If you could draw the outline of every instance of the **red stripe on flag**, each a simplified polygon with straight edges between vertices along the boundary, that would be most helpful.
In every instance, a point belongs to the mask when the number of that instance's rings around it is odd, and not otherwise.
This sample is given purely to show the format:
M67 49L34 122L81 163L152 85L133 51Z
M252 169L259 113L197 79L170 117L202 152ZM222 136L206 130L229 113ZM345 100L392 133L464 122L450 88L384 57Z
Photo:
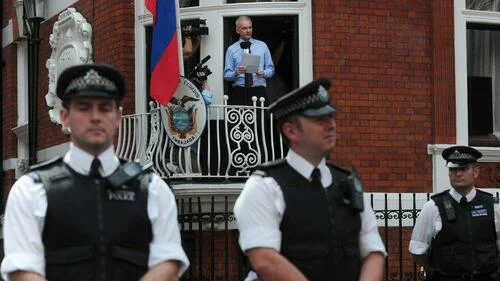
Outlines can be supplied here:
M149 10L153 17L153 23L154 23L156 16L156 0L146 0L145 5L148 10Z
M151 97L153 98L161 104L165 106L171 99L175 93L180 81L179 77L180 69L179 71L178 50L178 40L176 35L174 35L167 48L157 63L151 74Z

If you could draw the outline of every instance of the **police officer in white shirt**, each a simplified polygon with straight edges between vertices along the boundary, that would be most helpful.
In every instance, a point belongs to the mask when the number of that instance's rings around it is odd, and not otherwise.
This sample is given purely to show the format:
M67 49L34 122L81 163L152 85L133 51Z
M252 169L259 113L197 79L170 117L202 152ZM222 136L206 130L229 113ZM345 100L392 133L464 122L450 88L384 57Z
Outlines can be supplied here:
M368 201L364 199L358 181L347 171L327 163L325 158L335 146L336 137L335 108L331 105L328 90L331 84L328 79L318 79L282 97L270 106L269 110L277 120L281 132L289 145L290 149L285 159L263 165L248 179L242 192L235 205L234 210L240 233L239 243L242 249L248 256L253 271L249 273L246 280L309 280L320 281L333 280L339 277L344 281L371 280L382 280L386 253L385 247L378 232L376 219Z
M109 65L97 64L84 64L67 68L59 77L56 91L63 104L60 114L61 122L72 131L69 151L61 158L40 165L16 181L9 194L5 211L4 232L5 257L1 265L2 277L6 280L48 280L52 281L83 280L135 280L177 280L190 264L181 246L180 233L178 228L176 203L169 187L163 180L150 171L144 171L139 164L120 160L114 153L113 141L122 116L119 105L125 93L125 83L121 73Z
M425 203L415 225L410 242L409 249L415 262L425 267L426 271L426 280L457 281L467 280L484 281L491 281L498 280L498 250L500 246L499 233L499 208L496 198L490 194L475 188L474 181L478 178L480 170L476 160L483 156L479 151L471 147L463 146L452 146L442 151L442 157L446 160L449 171L449 177L452 188L432 196L430 200Z

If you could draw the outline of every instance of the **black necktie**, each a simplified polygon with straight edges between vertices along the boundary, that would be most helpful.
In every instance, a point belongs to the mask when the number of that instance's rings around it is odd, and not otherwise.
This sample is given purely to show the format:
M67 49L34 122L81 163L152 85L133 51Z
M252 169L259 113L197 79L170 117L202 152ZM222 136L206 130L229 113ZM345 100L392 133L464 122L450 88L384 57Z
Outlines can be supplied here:
M99 174L99 169L101 165L101 163L100 161L97 157L93 159L90 169L89 176L94 178L101 177L100 172Z
M311 174L312 184L313 187L323 187L321 183L321 174L319 169L318 168L314 168Z
M250 88L253 86L253 78L252 73L245 73L245 87ZM248 52L250 55L251 51L250 48L248 48Z
M460 198L460 204L462 205L466 205L467 204L467 200L465 196L462 196L461 200Z

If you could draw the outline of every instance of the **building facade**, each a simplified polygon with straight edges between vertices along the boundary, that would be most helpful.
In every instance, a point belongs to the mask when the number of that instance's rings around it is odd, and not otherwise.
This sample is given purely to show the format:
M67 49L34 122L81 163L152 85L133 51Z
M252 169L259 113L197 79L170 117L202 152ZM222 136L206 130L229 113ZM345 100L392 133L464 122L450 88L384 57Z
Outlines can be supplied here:
M202 35L198 53L182 65L186 73L204 57L212 56L206 64L213 72L208 79L214 95L213 107L223 106L228 87L223 78L224 54L227 47L236 40L234 21L240 14L252 17L255 38L265 41L270 48L276 68L276 76L269 82L270 100L264 102L264 106L284 93L319 77L328 77L334 82L329 94L340 110L337 119L339 140L330 157L333 162L346 168L355 167L362 176L366 190L373 193L432 193L449 188L448 176L441 153L444 148L457 144L474 146L484 154L479 186L493 189L500 186L500 85L495 78L500 76L500 31L500 11L498 1L452 0L434 1L412 0L391 0L367 1L333 0L260 1L254 0L180 0L179 16L182 22L203 18L209 34ZM58 72L65 66L65 54L71 57L70 63L95 61L113 64L126 76L127 95L123 103L124 114L136 116L152 113L148 88L152 17L144 5L144 0L125 1L119 0L36 0L37 6L44 9L40 30L38 61L36 119L36 163L64 154L69 139L53 115L55 107L50 95ZM32 110L28 105L28 40L22 27L22 1L2 0L2 88L1 111L2 189L4 203L13 182L25 172L29 162L29 115ZM221 172L201 169L194 176L183 170L172 173L171 185L179 198L193 194L228 196L232 202L241 189L245 174L232 178L231 168ZM76 39L54 27L64 28L65 16L75 14L81 15L68 30L78 30L84 38ZM202 141L197 153L215 155L220 151ZM209 123L226 118L209 112ZM210 156L202 167L219 162ZM63 36L73 38L65 44L57 45ZM163 161L156 156L149 158L150 162ZM145 137L144 146L148 147L151 137ZM68 44L79 52L67 51ZM91 29L80 28L85 21ZM154 144L167 146L168 140ZM217 135L228 135L227 131L221 130ZM117 140L119 147L123 142L123 138ZM169 155L168 150L158 155Z
M447 185L447 178L440 155L443 148L451 144L477 145L483 153L486 164L481 179L485 187L495 187L498 181L496 171L498 158L498 118L496 92L496 39L498 19L494 1L488 6L477 6L489 1L379 1L367 3L363 1L238 1L206 0L202 1L180 1L180 20L205 19L209 34L201 36L201 45L196 60L211 55L208 65L213 73L208 79L215 96L213 104L222 104L227 88L223 78L224 50L235 39L234 20L238 15L250 15L254 22L254 37L266 41L272 52L282 49L280 60L275 63L280 88L270 94L272 99L317 77L328 77L334 82L330 95L341 110L338 117L340 139L331 159L344 167L355 166L362 175L368 190L375 192L429 192L441 190ZM54 56L51 35L60 14L72 6L91 27L89 60L111 63L123 72L127 81L127 97L124 103L124 114L148 112L148 66L152 19L141 1L60 1L38 0L36 5L45 7L44 20L41 24L37 86L37 163L59 155L68 138L52 120L46 100L50 89L48 60ZM19 16L15 5L22 5L22 1L3 1L2 54L3 58L2 101L2 136L4 197L27 157L27 123L30 109L26 106L28 97L27 40L19 31ZM62 64L62 59L51 64Z

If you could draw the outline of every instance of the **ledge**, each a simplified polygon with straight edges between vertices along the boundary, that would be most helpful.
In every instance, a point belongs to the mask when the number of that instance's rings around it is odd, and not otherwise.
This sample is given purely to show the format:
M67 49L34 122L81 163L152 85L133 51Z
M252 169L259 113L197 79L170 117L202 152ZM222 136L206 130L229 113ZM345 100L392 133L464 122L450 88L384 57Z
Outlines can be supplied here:
M171 185L174 193L176 197L179 196L183 197L188 196L192 197L195 196L238 196L240 193L244 185L244 183L210 184L197 184L188 183L182 184Z
M20 125L16 127L11 129L11 130L17 137L19 139L27 141L28 135L28 124L26 121L25 123Z
M500 162L500 147L474 147L478 150L483 154L482 158L477 161L481 162ZM457 144L432 144L427 146L427 150L429 155L441 155L442 151L450 146L453 146Z

